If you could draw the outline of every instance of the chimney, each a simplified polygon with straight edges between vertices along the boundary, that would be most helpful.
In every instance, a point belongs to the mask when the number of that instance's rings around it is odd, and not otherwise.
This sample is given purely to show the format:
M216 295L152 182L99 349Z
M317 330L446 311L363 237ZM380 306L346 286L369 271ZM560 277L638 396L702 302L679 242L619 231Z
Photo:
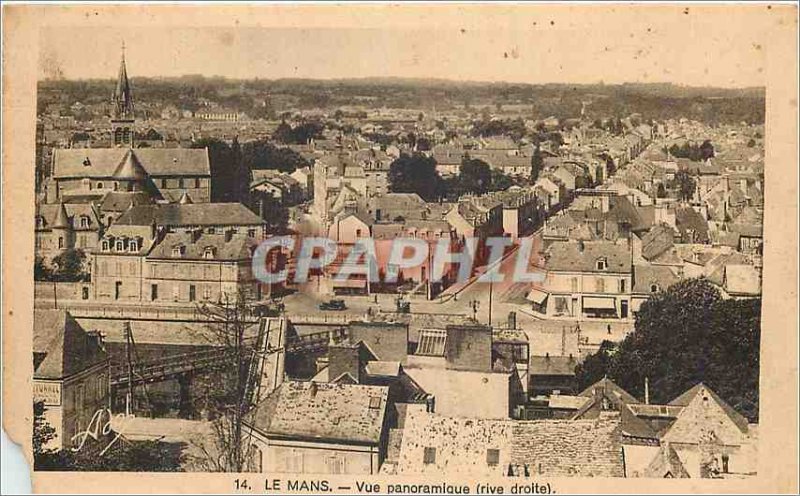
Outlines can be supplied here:
M192 243L196 243L199 239L202 233L202 229L193 229L191 233L191 239Z
M649 378L645 377L644 387L645 403L649 405Z

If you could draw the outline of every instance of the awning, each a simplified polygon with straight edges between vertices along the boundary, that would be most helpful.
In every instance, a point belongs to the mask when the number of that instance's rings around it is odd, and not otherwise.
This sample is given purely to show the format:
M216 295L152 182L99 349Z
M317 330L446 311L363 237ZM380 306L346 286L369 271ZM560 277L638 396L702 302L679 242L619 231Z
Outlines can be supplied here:
M336 288L367 288L367 280L363 279L354 279L340 280L332 279L332 286Z
M549 295L549 294L540 290L536 289L532 289L527 296L527 300L531 301L537 304L543 303Z
M583 308L601 309L616 310L616 303L615 298L607 297L583 297Z

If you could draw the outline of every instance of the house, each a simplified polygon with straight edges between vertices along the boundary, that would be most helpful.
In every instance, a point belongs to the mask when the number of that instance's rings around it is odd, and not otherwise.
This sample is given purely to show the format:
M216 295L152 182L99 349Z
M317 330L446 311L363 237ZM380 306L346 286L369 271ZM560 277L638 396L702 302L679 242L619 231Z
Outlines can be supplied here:
M193 232L199 229L210 234L228 231L232 231L239 234L245 234L253 238L262 239L266 236L265 223L259 216L240 203L198 203L181 202L168 204L138 205L128 209L113 224L118 227L131 227L154 226L156 230L174 232Z
M388 387L355 384L286 381L250 412L244 421L244 429L249 435L249 468L253 471L263 473L376 475L386 457L388 440L387 413Z
M70 313L64 310L54 310L34 309L33 353L33 400L43 402L45 408L44 419L55 431L56 437L45 447L56 449L63 449L78 446L82 440L78 434L88 428L95 415L104 415L110 404L110 362L99 334L86 332ZM101 421L110 421L109 417L102 417Z
M545 264L546 274L544 282L533 288L537 291L534 309L553 317L560 316L587 318L601 318L626 319L630 318L630 299L632 283L632 253L629 240L619 241L576 241L554 242L545 251Z
M623 477L625 463L619 439L619 419L613 414L605 414L598 419L586 420L547 420L525 421L458 417L426 412L419 408L408 408L397 465L396 474L405 476L412 475L483 477Z

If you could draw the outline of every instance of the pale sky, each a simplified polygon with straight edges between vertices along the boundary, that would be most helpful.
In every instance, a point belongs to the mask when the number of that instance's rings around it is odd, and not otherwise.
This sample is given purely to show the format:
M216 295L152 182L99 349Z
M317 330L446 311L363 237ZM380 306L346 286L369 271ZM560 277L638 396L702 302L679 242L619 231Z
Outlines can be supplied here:
M197 6L186 16L155 16L152 12L121 16L103 12L96 17L43 28L41 33L40 76L45 78L57 65L67 79L115 77L119 63L120 45L124 38L129 76L178 76L186 74L221 75L232 78L349 78L386 76L531 83L666 82L696 86L744 87L763 86L770 19L764 4L750 8L726 6L693 6L687 14L682 6L639 6L634 9L621 5L600 8L535 5L523 9L501 4L490 10L464 5L425 9L415 6L338 10L318 6L282 11L272 8L219 12Z

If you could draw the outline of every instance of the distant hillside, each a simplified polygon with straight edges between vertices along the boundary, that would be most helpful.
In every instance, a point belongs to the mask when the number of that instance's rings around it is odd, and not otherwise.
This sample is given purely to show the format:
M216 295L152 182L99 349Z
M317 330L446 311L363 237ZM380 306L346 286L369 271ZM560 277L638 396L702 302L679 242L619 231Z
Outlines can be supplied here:
M384 107L445 110L455 108L479 111L482 106L501 111L504 105L531 106L524 114L532 118L541 118L553 115L563 118L578 116L583 102L588 102L587 113L591 119L640 113L644 119L692 118L710 123L764 123L765 88L744 88L740 89L687 87L666 83L632 83L617 85L593 84L548 84L534 85L515 83L464 82L436 79L370 78L325 80L291 79L268 80L264 79L239 80L191 75L178 78L132 78L135 100L155 106L173 104L181 108L195 109L204 99L234 110L248 112L259 106L272 105L275 111L318 108L333 109L342 106ZM56 102L69 105L77 101L88 104L108 101L113 84L113 80L87 80L83 81L42 81L39 85L39 106Z

